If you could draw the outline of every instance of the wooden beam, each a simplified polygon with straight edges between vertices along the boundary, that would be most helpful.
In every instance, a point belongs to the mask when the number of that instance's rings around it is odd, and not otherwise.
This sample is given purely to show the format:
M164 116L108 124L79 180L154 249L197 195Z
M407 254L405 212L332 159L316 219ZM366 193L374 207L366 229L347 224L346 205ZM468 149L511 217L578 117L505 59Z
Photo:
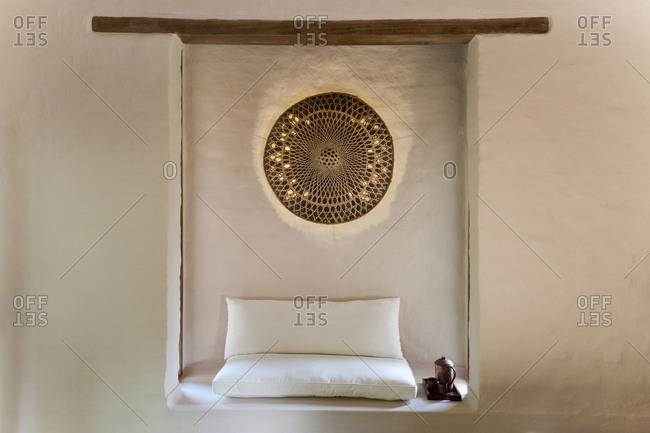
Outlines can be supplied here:
M95 16L92 20L92 28L93 32L118 33L161 33L176 34L186 44L266 45L294 45L299 41L305 43L313 41L317 45L324 41L317 38L320 33L328 45L410 45L433 44L466 44L477 34L539 34L548 33L550 24L548 17L497 18L485 19L444 19L323 21L319 30L318 23L312 22L309 30L303 20L301 29L297 29L293 21L259 20L186 19L137 17L115 17ZM309 34L316 34L315 40L309 39Z

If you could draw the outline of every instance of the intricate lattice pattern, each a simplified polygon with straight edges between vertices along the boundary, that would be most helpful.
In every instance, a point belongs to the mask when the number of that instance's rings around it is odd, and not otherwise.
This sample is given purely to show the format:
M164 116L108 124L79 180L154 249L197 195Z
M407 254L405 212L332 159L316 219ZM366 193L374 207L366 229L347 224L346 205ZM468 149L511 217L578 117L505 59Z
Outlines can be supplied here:
M264 157L264 167L267 178L276 195L286 208L301 218L318 223L333 224L354 220L372 210L383 197L391 181L394 156L392 138L384 122L374 110L358 97L342 93L326 93L309 97L295 104L282 114L273 126L266 143Z

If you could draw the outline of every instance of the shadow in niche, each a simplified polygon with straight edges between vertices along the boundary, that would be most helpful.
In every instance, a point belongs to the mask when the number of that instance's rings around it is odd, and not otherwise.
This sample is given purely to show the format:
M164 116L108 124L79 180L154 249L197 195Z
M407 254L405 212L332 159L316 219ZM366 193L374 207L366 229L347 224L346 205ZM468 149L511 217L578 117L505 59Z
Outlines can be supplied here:
M478 77L477 73L478 61L478 38L476 38L467 46L466 77L466 141L464 159L467 211L467 333L468 379L472 385L471 391L476 397L480 396L479 384L480 380L479 372L480 354L479 334L480 330L480 310L479 305L480 293L478 285L478 257L477 253L479 242L478 219L478 208L479 204L478 191L479 178L478 153L480 146L478 124Z

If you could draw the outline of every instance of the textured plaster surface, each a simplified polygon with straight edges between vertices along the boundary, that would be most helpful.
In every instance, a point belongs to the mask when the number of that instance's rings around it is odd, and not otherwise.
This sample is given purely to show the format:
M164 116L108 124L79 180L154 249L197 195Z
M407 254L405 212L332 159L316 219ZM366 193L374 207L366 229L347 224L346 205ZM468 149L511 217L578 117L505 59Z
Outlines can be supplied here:
M649 430L650 342L647 336L650 275L648 221L650 210L648 190L650 92L647 2L537 0L529 2L506 0L402 1L208 2L204 0L128 2L9 0L0 5L1 20L0 177L1 205L0 340L0 425L3 432L340 431L425 432L644 432ZM546 15L553 19L549 35L478 37L468 52L468 196L475 244L471 266L473 338L481 350L470 353L471 375L480 375L480 400L477 414L424 414L425 423L413 413L210 412L197 422L201 412L169 410L164 395L173 387L174 353L166 344L177 333L174 266L177 262L177 202L178 184L163 178L163 163L178 160L180 141L180 47L172 36L97 35L89 30L92 15L290 19L297 14L326 14L332 19L482 17ZM14 15L48 15L46 48L14 48ZM48 326L39 328L13 327L15 295L47 295ZM580 319L576 299L582 295L612 295L611 327L576 327ZM611 15L611 47L579 47L578 16ZM145 140L147 145L64 63L64 59ZM255 178L251 183L264 206L272 206ZM391 220L377 210L376 227ZM405 199L399 196L388 202L392 208ZM353 234L338 234L345 243ZM141 199L116 223L119 218L143 194ZM239 216L227 214L233 225ZM61 276L86 251L77 264Z

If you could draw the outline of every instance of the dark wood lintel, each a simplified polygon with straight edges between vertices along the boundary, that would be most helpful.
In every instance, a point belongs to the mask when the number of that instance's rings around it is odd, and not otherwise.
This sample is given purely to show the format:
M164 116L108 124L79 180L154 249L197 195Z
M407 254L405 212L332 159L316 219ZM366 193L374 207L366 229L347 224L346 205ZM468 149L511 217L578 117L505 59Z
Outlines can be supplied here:
M406 45L468 43L476 34L541 34L549 32L550 22L548 17L499 18L479 19L444 19L323 21L319 24L317 20L312 21L307 29L307 21L249 20L191 19L137 17L115 17L95 16L92 20L92 28L94 32L115 33L158 33L177 34L184 43L195 44L279 45L293 45L297 43L318 45L326 41L326 45Z

